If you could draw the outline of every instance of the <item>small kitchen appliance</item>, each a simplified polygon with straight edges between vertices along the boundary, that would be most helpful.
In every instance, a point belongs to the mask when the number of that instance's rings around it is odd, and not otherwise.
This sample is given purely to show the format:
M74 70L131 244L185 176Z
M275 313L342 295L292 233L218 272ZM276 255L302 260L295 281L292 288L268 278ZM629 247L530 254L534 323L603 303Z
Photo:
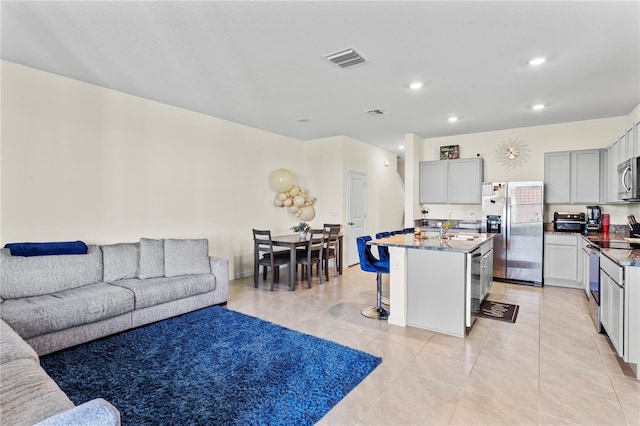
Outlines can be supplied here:
M601 210L599 206L586 206L587 212L586 229L589 231L594 231L599 232L601 229Z
M584 228L586 221L586 217L585 213L571 212L554 212L553 227L554 231L575 232L582 232Z
M640 200L640 157L633 157L618 165L617 169L618 173L618 199L628 201L636 201Z

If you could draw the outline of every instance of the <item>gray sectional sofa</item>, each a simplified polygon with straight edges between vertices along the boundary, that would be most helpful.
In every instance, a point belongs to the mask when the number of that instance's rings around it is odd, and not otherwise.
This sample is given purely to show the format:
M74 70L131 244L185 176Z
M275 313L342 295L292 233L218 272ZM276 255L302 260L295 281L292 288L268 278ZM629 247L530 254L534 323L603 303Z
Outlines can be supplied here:
M101 399L76 407L39 366L38 356L46 354L132 328L213 305L226 303L228 294L228 260L208 256L208 241L204 239L174 239L156 240L143 238L139 242L88 246L87 254L25 257L11 255L8 249L0 249L0 425L34 424L50 417L49 424L72 424L68 417L114 408Z

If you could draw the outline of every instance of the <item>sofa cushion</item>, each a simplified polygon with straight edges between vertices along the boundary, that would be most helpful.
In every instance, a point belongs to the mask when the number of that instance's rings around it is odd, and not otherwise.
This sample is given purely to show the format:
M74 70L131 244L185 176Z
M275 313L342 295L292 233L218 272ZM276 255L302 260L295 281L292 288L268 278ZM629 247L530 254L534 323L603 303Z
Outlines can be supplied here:
M39 360L38 356L31 346L24 341L6 322L0 320L0 365L17 359L30 359L37 362Z
M195 275L187 275L176 277L155 278L143 280L138 279L124 280L113 282L112 285L119 286L131 290L135 295L135 309L141 309L161 304L196 295L214 291L216 287L216 278L211 274L199 274Z
M131 291L104 283L96 283L79 288L49 295L37 296L19 299L5 300L0 313L2 317L19 335L25 339L65 329L76 326L104 320L133 310L134 304L134 297Z
M8 300L33 296L46 295L67 290L102 281L103 274L102 253L99 247L90 244L87 254L81 255L59 255L28 257L12 256L8 249L0 249L0 297L4 299L3 310Z
M103 254L104 274L103 281L108 282L125 279L136 278L138 275L139 251L139 243L118 243L120 244L105 245L101 246Z
M25 359L21 359L2 364L0 371L0 405L3 425L31 425L66 410L74 407L74 405L65 394L40 366L36 361Z
M140 257L139 262L138 277L142 279L161 277L164 277L164 244L163 240L141 238L139 243L140 249Z
M210 265L208 255L208 243L207 239L165 239L164 244L165 270L164 276L169 277L173 277L182 275L203 274L211 273Z

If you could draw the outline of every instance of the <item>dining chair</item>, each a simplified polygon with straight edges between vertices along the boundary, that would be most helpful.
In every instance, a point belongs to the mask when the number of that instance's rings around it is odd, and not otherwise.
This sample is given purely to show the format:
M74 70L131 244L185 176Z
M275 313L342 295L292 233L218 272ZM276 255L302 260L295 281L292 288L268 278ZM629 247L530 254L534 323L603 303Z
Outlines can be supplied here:
M298 250L297 253L296 263L302 266L301 271L301 278L303 281L305 276L308 283L308 288L311 288L312 271L313 265L317 265L317 270L319 278L319 282L322 283L322 274L323 252L325 237L325 229L312 229L308 232L309 237L304 250Z
M340 228L343 226L340 224L336 224L324 223L323 226L326 229L334 227Z
M326 280L329 281L329 260L332 259L334 260L334 276L338 276L338 266L337 268L338 261L337 257L338 253L339 236L340 232L340 227L330 226L332 227L325 227L325 240L323 252L323 266Z
M279 272L280 266L287 265L290 263L290 251L287 249L275 251L272 241L270 230L259 230L253 229L254 247L254 287L258 288L258 279L260 266L263 266L263 280L266 280L267 270L269 267L271 269L270 290L273 291L274 287L274 282L279 282Z

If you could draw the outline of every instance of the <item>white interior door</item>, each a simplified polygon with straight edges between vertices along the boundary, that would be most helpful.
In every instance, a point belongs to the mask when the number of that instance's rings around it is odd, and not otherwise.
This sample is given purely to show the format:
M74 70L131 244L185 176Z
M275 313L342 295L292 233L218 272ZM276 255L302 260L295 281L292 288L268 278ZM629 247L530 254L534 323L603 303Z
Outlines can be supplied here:
M366 175L362 173L353 171L348 171L348 195L349 201L347 229L347 263L349 266L360 262L357 249L356 238L365 235L366 231Z

